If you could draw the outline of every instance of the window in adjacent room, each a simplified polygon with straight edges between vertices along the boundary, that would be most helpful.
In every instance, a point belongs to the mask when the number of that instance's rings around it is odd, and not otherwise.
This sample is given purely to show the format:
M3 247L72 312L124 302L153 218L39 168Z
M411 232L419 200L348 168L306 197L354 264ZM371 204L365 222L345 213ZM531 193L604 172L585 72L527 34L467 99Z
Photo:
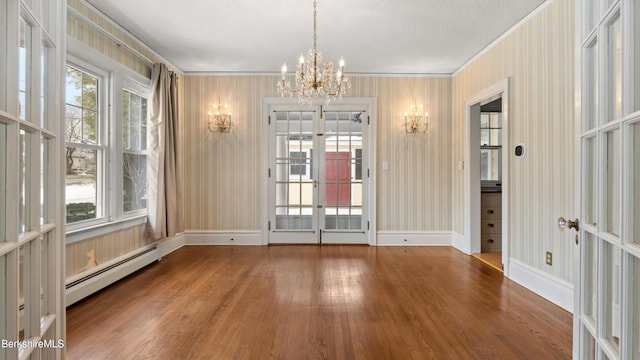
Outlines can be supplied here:
M481 180L484 182L501 182L502 172L501 160L502 156L502 145L501 141L502 125L502 113L498 112L482 112L481 117L480 131L481 133Z

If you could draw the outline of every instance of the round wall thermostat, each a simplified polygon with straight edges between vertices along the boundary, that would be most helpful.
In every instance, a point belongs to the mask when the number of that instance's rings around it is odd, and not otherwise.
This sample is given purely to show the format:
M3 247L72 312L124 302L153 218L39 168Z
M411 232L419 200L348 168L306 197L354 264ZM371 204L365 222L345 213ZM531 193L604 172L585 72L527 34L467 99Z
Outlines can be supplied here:
M523 144L519 144L515 146L515 156L518 157L524 157L525 155L525 145Z

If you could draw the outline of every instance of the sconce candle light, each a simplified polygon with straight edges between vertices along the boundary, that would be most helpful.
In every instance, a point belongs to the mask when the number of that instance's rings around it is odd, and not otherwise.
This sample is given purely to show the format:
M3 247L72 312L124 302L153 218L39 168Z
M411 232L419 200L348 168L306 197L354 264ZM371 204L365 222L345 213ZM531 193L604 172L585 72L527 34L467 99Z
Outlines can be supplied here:
M423 106L410 105L409 111L404 113L405 123L405 131L410 134L423 134L427 131L428 125L428 118L429 116L427 112L423 112Z
M232 127L231 113L228 109L228 105L226 103L223 108L218 100L218 104L214 104L214 112L208 112L208 125L210 132L215 133L229 133Z

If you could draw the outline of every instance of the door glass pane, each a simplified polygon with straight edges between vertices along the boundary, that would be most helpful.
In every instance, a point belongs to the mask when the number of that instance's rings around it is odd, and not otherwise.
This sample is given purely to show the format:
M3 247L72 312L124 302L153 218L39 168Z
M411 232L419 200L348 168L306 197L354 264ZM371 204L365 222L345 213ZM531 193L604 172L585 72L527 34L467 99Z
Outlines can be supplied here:
M585 31L583 35L585 36L593 30L596 25L596 20L599 16L597 6L599 1L593 0L587 0L582 2L585 4L585 9L587 13L586 15L587 23L584 29Z
M597 219L597 188L596 186L598 177L597 170L597 142L595 137L583 139L583 156L584 160L583 175L582 179L583 183L582 189L583 189L582 199L583 203L583 217L585 224L596 225Z
M606 176L605 182L606 186L604 203L605 231L618 236L620 235L621 220L620 209L621 167L621 159L620 148L621 144L620 129L616 129L607 133L606 138L605 176Z
M629 198L630 204L629 203L630 210L629 212L630 218L629 224L630 228L630 234L629 238L631 242L635 242L636 244L640 244L640 122L636 122L630 126L630 158L629 170L630 176L629 180L630 188Z
M18 88L19 96L19 119L26 120L30 115L29 107L30 105L30 94L31 88L30 83L31 73L31 57L32 27L20 16L19 25L19 80Z
M41 90L40 97L40 123L42 127L50 129L51 125L47 115L48 113L47 109L51 108L48 103L51 95L48 86L48 73L47 69L49 65L50 55L50 48L43 42L41 50L41 58L40 81ZM43 1L44 3L48 1Z
M604 254L606 266L605 271L606 291L604 292L605 300L605 314L606 324L604 336L615 349L619 351L621 334L621 295L622 291L621 262L621 251L619 247L605 241L604 244Z
M325 230L345 230L362 231L362 225L362 158L362 112L343 112L325 112L324 116L326 128L325 141L325 186L324 191L325 213Z
M598 50L597 41L593 41L593 43L587 48L585 52L587 75L585 81L585 92L584 99L585 101L583 109L585 113L583 117L585 123L583 128L586 130L590 130L597 126L598 122L599 99L598 94L599 79L598 74Z
M6 175L7 165L7 125L0 122L0 242L6 242L6 208L7 204L6 195L7 190L6 185L7 173Z
M30 159L31 139L28 133L21 129L19 139L19 197L19 207L18 211L19 219L19 227L18 229L21 234L31 230L30 208L29 210L31 190L29 192L30 180Z
M582 333L583 333L584 345L581 351L583 356L580 358L584 358L586 360L596 360L596 343L594 338L587 328L583 326Z
M7 46L6 41L2 40L0 43L0 59L2 65L0 67L0 110L7 111L6 94L7 86L7 71L9 70L5 65L4 59L8 59L7 52ZM2 1L0 4L0 26L3 30L3 37L4 35L4 31L7 27L7 16L9 12L7 8L9 3L8 1Z
M48 234L44 234L41 238L41 289L41 315L45 316L50 314L49 308L51 301L51 305L55 304L54 299L50 298L50 291L53 290L48 287L54 283L53 269L54 263L51 258L55 253L55 249L50 242Z
M636 111L640 110L640 61L637 59L640 58L640 1L636 0L634 2L634 9L632 29L632 33L634 41L633 45L635 54L633 63L632 65L634 69L634 76L635 78L633 84L635 84L634 93L634 104L633 109Z
M597 269L598 263L597 240L593 234L585 231L583 240L584 248L584 263L581 264L581 273L584 278L583 297L584 295L582 309L584 317L593 324L595 329L597 314L597 298L598 292L597 281L598 273Z
M621 52L622 48L621 27L621 20L619 14L609 26L608 31L608 64L609 97L608 101L609 111L608 121L619 119L622 115L622 56Z
M314 198L313 165L313 112L301 112L276 112L276 194L276 230L313 230Z
M631 310L633 315L632 324L632 337L631 341L632 345L632 354L631 358L634 360L640 360L640 259L634 256L628 255L630 259L630 276L632 283L632 288L631 290L632 298L630 302L632 308Z
M26 277L25 272L28 268L28 251L25 251L25 246L19 247L19 267L18 290L18 307L17 311L23 316L23 320L20 325L19 332L19 340L21 341L25 339L24 326L25 321L27 318L24 310L20 310L21 307L27 308L25 305L25 287L27 283L25 277Z
M41 176L40 206L40 216L41 214L40 224L48 223L52 222L49 214L47 210L47 205L49 204L50 190L49 184L52 172L51 171L51 164L54 159L50 156L51 152L51 140L43 138L41 140Z

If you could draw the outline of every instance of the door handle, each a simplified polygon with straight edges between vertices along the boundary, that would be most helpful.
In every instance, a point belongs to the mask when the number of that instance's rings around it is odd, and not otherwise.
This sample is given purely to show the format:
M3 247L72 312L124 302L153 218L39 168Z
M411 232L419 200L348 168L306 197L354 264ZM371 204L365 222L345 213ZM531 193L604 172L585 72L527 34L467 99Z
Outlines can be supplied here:
M560 230L563 231L568 228L573 228L577 231L579 231L579 221L578 219L572 220L568 220L561 216L558 220L558 225Z

